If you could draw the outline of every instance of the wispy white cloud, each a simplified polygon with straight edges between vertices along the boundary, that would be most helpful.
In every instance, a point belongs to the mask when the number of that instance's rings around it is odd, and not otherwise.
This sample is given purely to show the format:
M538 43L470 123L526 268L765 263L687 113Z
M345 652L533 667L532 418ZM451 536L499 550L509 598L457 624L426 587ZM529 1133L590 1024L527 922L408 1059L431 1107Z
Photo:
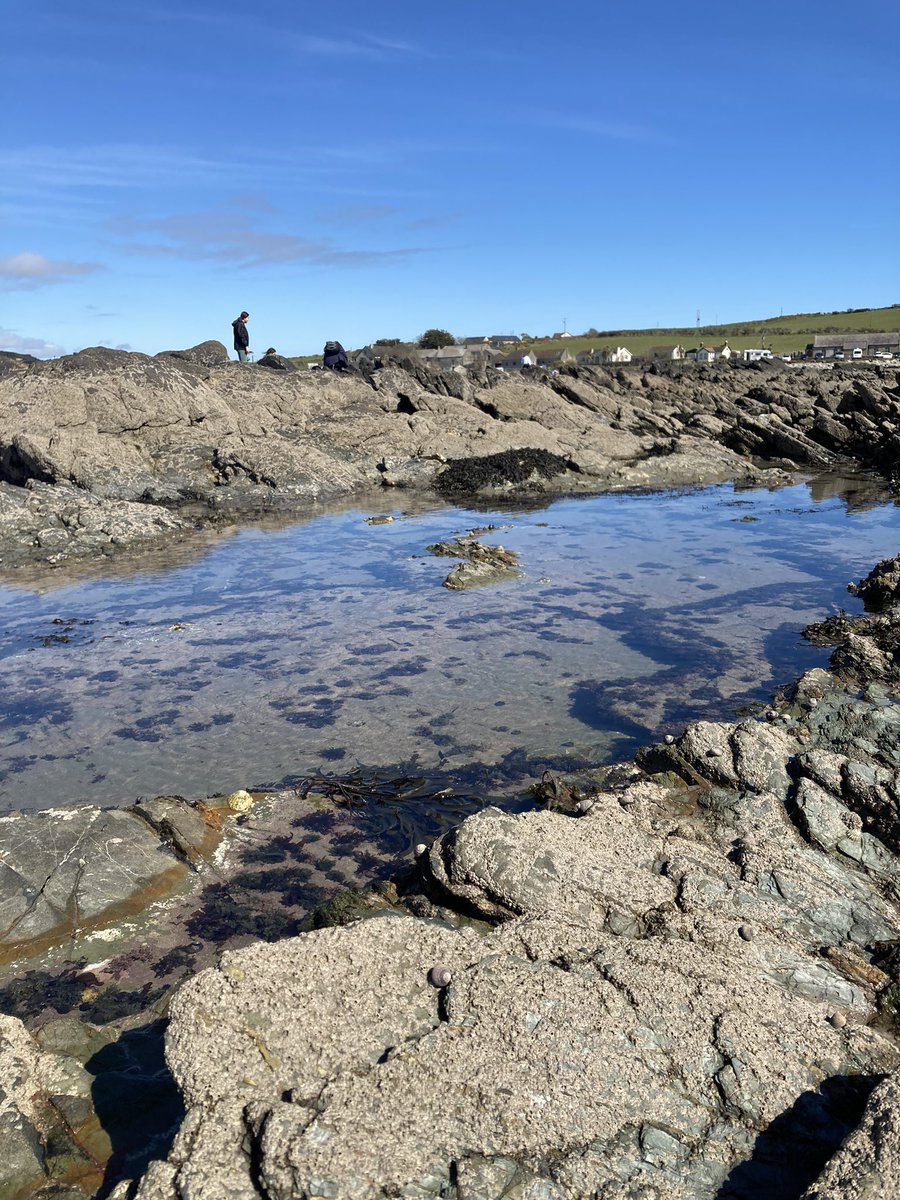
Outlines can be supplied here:
M351 206L322 211L318 215L318 220L326 224L341 225L358 225L381 221L396 215L401 211L396 206L370 204L366 205Z
M294 34L293 39L302 51L310 55L383 61L391 58L404 57L433 57L431 51L412 42L382 37L360 32L349 32L341 37L328 37L311 34Z
M96 207L108 196L132 190L146 194L190 187L207 188L214 194L243 193L245 206L261 209L267 205L266 189L313 190L338 195L411 195L399 182L394 188L373 188L371 181L359 182L359 169L382 168L389 162L408 162L412 156L435 152L435 144L388 137L382 138L364 137L357 143L297 144L270 152L252 150L235 155L216 156L163 145L117 143L69 146L37 145L25 148L0 148L4 170L0 185L0 204L10 209L18 205L23 216L51 196L58 206L63 198Z
M124 239L120 248L132 253L153 256L228 262L231 266L248 268L279 264L297 264L343 266L373 265L417 256L427 252L425 247L399 247L388 249L353 248L342 247L327 239L316 239L297 234L260 229L250 214L230 209L207 212L189 213L148 220L121 217L108 223L108 231Z
M0 195L15 196L72 193L87 189L98 191L133 189L145 191L204 184L228 191L243 187L256 189L269 183L294 183L302 179L333 178L337 169L335 164L354 156L344 147L329 156L327 149L304 152L302 148L282 153L262 153L217 157L166 146L119 143L68 147L44 146L0 150L4 167L4 181L0 186ZM360 161L367 161L370 153L365 149Z
M19 335L8 329L0 328L0 350L29 354L39 358L48 358L57 357L66 352L63 346L38 338Z
M66 281L76 277L93 274L104 269L101 263L51 259L28 250L0 260L0 285L7 290L28 290Z
M421 217L411 220L406 224L406 228L410 230L432 228L438 228L456 223L462 219L464 213L458 212L451 212L453 213L437 214Z
M671 140L659 131L646 125L625 120L615 117L582 115L565 113L549 113L545 111L536 111L526 115L526 120L545 128L580 133L592 138L634 142L648 142L664 143Z

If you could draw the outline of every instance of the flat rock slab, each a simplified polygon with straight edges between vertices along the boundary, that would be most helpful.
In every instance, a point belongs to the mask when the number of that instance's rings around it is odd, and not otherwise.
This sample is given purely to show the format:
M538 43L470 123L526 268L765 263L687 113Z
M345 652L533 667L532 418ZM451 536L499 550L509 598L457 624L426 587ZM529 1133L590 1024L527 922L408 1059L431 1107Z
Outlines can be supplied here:
M189 867L175 847L179 837L183 848L214 845L219 836L183 802L161 798L146 806L156 819L156 827L133 810L105 809L88 806L53 809L34 814L13 814L0 819L0 962L7 962L65 942L76 943L94 928L146 909L156 899L173 894L189 875Z

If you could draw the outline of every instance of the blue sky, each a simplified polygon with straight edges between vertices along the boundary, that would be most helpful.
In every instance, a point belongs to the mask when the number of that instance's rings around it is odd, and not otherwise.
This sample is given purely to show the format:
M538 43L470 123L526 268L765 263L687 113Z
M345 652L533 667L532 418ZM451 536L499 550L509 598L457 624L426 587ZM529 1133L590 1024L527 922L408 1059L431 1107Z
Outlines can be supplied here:
M314 354L329 337L354 347L379 337L413 338L432 325L467 334L620 328L718 321L898 302L900 7L891 0L757 0L751 5L651 0L642 4L583 3L410 3L195 0L1 0L0 94L4 113L0 183L0 347L51 355L101 343L153 353L227 335L238 311L249 309L252 349Z

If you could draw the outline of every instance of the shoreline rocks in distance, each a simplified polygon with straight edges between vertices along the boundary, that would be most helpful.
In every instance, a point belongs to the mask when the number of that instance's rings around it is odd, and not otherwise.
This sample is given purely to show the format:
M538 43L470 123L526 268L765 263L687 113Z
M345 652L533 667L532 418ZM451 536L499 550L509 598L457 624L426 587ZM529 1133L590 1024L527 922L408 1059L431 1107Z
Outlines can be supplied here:
M441 372L411 362L365 373L304 372L231 364L223 344L212 341L190 349L147 355L95 347L61 359L0 365L0 481L5 489L0 526L0 563L59 562L187 533L203 521L253 519L266 512L301 513L323 499L375 493L387 486L486 499L687 486L720 482L773 482L793 471L860 466L889 473L900 449L895 369L872 366L849 373L752 366L628 368L566 367L558 373L511 374L489 369Z

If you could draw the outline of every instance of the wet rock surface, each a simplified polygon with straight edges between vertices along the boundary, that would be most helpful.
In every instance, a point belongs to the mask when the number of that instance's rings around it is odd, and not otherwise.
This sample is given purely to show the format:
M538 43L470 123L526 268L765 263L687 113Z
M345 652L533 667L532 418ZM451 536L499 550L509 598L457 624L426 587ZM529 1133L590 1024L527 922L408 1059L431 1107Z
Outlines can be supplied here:
M558 374L509 375L492 370L437 373L411 362L366 374L287 371L277 355L263 365L229 363L223 345L209 341L194 348L150 356L97 348L48 362L17 361L0 373L0 479L8 486L0 514L0 562L14 566L27 558L53 562L176 532L181 526L167 509L201 505L207 521L298 509L315 501L388 486L476 496L571 493L771 478L758 461L793 471L856 461L889 474L900 448L896 418L900 412L896 371L884 367L848 372L745 367L628 369L566 368ZM66 491L61 498L33 490L35 483Z
M0 483L0 567L7 568L33 563L37 559L49 565L73 559L107 558L122 548L134 548L166 540L190 530L193 523L156 505L127 501L105 500L70 486L55 486L32 479L24 489Z
M490 545L480 542L474 534L431 545L427 548L433 555L459 558L464 560L451 570L442 585L453 592L509 581L524 576L519 568L519 556L499 545Z

